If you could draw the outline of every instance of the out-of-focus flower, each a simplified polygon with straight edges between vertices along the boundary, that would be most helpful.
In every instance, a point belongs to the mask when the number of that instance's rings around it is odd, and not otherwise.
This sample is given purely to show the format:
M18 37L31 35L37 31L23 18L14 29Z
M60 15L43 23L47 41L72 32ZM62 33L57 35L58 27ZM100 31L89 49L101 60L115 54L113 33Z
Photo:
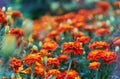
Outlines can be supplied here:
M48 56L48 57L52 55L51 52L46 51L48 50L42 49L41 48L40 52L36 53L43 57Z
M19 71L23 70L22 65L22 61L14 57L9 60L9 65L13 70L15 72L21 72Z
M22 15L20 11L15 10L13 11L12 12L12 17L15 18L21 18L22 16Z
M96 30L95 35L98 36L103 36L111 33L110 32L108 29L102 28L98 28L100 29Z
M39 76L44 77L44 71L45 73L44 66L41 64L37 64L34 69L34 73Z
M120 45L120 39L118 39L113 42L113 46L115 46Z
M65 62L70 59L70 57L66 55L62 54L64 55L59 55L58 58L58 60L62 62L62 61Z
M91 50L96 49L108 49L110 46L110 44L106 42L102 41L97 41L93 42L93 43L89 45L89 47Z
M103 12L108 10L111 9L111 5L106 1L101 1L96 4L96 8L99 8L97 9Z
M45 42L42 47L42 49L44 49L52 51L57 50L55 49L59 46L58 45L55 41L48 41L50 42Z
M64 32L69 31L73 29L73 26L69 25L64 23L65 24L60 25L58 29L56 30L61 33Z
M70 53L74 53L75 56L78 56L79 54L83 54L83 49L81 45L79 44L81 43L75 42L66 42L62 45L63 51L63 52L69 54Z
M85 30L89 32L93 32L97 30L99 28L97 27L92 25L88 25L84 27L84 31Z
M59 65L59 60L56 58L48 58L47 64L48 68L49 66L53 66L58 67Z
M82 37L77 37L76 41L82 43L84 43L85 44L90 42L90 37L88 36L80 36Z
M30 65L37 63L35 62L40 62L41 64L42 60L42 57L40 55L36 54L30 54L26 56L25 56L23 60L23 63L29 65L27 66L32 66Z
M48 71L47 74L48 78L50 76L55 76L56 78L57 79L61 79L59 77L61 73L59 70L55 69L52 69Z
M105 64L109 64L113 62L117 61L118 57L116 53L114 52L106 51L103 55L103 57L102 57Z
M96 70L100 68L100 62L92 62L89 64L89 68L92 70Z
M115 1L114 4L114 6L120 8L120 1Z
M73 38L75 38L80 37L84 35L84 33L80 31L76 32L73 30L71 34Z
M78 77L78 72L74 70L68 70L70 71L67 70L63 72L61 78L64 78L68 72L68 75L66 79L76 79L74 78Z
M32 72L31 67L29 67L24 70L20 71L20 73L25 74L31 74L31 70Z
M24 36L24 31L22 29L18 28L12 28L11 30L10 28L9 34L14 35L17 37L21 37Z
M6 17L2 12L1 10L0 13L0 24L4 24L7 23Z

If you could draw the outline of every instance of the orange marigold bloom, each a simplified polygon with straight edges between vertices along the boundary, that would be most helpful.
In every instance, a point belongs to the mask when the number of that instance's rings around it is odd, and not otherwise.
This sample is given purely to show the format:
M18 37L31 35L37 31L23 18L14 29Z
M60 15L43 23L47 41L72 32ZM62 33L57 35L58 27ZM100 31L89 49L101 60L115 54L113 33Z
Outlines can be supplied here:
M53 38L57 37L55 36L59 36L59 35L58 31L54 30L50 32L49 31L48 37Z
M112 7L111 6L107 1L101 1L97 3L96 6L97 8L103 12L108 10Z
M58 29L56 30L61 33L64 32L69 31L73 29L73 26L72 26L68 24L67 24L63 23L65 24L60 25Z
M98 36L103 36L107 34L110 34L110 31L109 30L104 28L99 28L101 29L96 30L95 35Z
M52 55L51 52L46 51L48 50L42 49L41 48L40 52L36 53L39 55L43 57L47 56L51 56Z
M70 71L66 70L65 73L64 71L61 77L61 79L65 77L68 71L68 75L66 79L76 79L74 78L78 77L78 72L77 72L74 70L68 70Z
M30 66L36 62L42 62L42 59L40 55L36 54L30 54L26 56L25 56L23 60L23 63L28 65L29 66Z
M97 30L98 28L98 27L90 25L88 25L84 27L84 31L85 30L89 32L93 32Z
M74 53L75 56L78 56L79 54L83 54L83 49L81 45L79 44L81 43L75 42L65 42L62 46L64 54L65 53L69 53L67 54L72 53Z
M18 72L22 70L22 61L14 57L9 60L9 65L13 70L14 72Z
M55 41L48 41L50 42L45 42L42 47L42 49L44 49L48 50L53 51L57 49L58 45Z
M89 68L92 70L96 70L100 68L100 62L93 62L89 64Z
M113 46L120 45L120 39L117 39L117 40L113 42ZM115 38L115 37L114 36L114 38Z
M18 28L12 28L9 32L9 34L14 35L17 37L20 37L24 36L24 31L22 29Z
M109 64L113 62L117 61L118 57L116 53L115 52L105 51L105 52L102 57L103 58L103 62L106 64Z
M70 57L66 55L59 55L58 58L59 61L61 61L65 62L70 59Z
M21 12L16 10L15 9L12 13L12 17L15 18L21 18L22 16Z
M55 69L52 69L48 71L47 74L48 77L51 76L51 75L56 77L56 79L61 79L59 77L61 73L59 70Z
M59 65L59 60L56 58L49 58L48 57L47 66L51 66L52 65L58 67Z
M103 50L96 50L92 51L88 54L87 59L90 60L96 60L96 61L101 58L104 53Z
M97 41L93 42L93 43L89 45L89 48L92 50L97 48L98 49L108 49L110 46L111 45L106 42L102 41Z
M77 42L81 42L85 44L90 42L90 37L88 36L80 36L82 37L77 37L77 41L76 39Z
M80 37L84 35L84 33L80 31L76 32L73 30L71 34L73 38L75 38Z
M6 17L0 10L0 24L4 24L7 23Z
M37 64L34 69L34 73L39 76L44 77L44 66L41 64Z
M120 7L120 1L115 1L114 4L115 7Z

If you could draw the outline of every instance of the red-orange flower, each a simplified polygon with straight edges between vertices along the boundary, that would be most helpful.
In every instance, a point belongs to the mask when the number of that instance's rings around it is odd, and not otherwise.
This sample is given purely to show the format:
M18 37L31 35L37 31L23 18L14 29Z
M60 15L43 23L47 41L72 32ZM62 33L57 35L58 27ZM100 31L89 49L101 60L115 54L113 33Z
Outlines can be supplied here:
M64 78L66 75L68 71L68 75L66 79L75 79L75 77L78 77L78 72L74 70L68 70L70 71L66 70L67 71L63 72L61 78Z
M118 39L113 42L113 46L120 45L120 39ZM115 37L114 36L114 38L115 38Z
M80 36L82 37L77 37L77 40L75 41L80 42L85 44L90 42L90 37L88 36Z
M51 56L52 55L51 52L46 51L48 50L42 49L41 48L40 52L36 53L39 55L43 57L47 56Z
M42 59L40 55L36 54L30 54L26 56L25 56L23 60L23 63L28 65L29 66L30 66L35 63L38 62L42 62Z
M93 43L89 45L89 47L91 50L96 49L108 49L110 46L111 45L106 42L102 41L96 41L94 42Z
M0 10L0 24L4 24L7 23L6 17Z
M9 65L13 70L14 72L18 72L22 70L22 61L14 57L9 60Z
M37 64L34 69L34 73L39 76L44 77L44 66L41 64Z
M99 28L101 29L96 30L95 35L98 36L103 36L107 34L110 34L110 31L109 30L104 28Z
M60 25L57 30L58 32L63 33L61 32L71 31L73 28L74 27L70 25L63 23L65 24Z
M85 30L89 32L93 32L97 30L98 28L98 27L90 25L88 25L84 27L84 31Z
M59 55L58 58L59 61L61 61L65 62L70 59L70 57L66 55Z
M97 3L96 6L97 8L103 12L108 10L112 7L111 6L107 1L101 1Z
M92 62L89 64L89 68L92 70L96 70L100 68L100 62Z
M52 69L48 71L47 74L48 77L51 76L51 75L56 77L56 79L61 79L59 77L61 73L59 70L55 69Z
M83 49L81 45L79 44L81 43L75 42L65 42L62 46L64 54L65 53L69 53L67 54L72 53L74 53L75 56L78 56L79 54L83 54Z
M50 65L58 67L59 65L59 60L56 58L48 58L47 65L48 66L52 66Z
M18 28L12 28L9 32L9 34L14 35L17 37L20 37L24 36L24 31L22 29Z
M115 1L114 4L115 7L120 7L120 1Z
M73 38L75 38L80 37L84 35L84 33L80 31L76 32L73 30L71 34Z
M92 51L88 54L87 59L90 60L94 60L92 61L96 60L96 61L102 57L103 56L100 56L104 54L103 50L96 50Z
M53 51L57 49L58 45L55 41L48 41L50 42L45 42L42 47L42 49L44 49L48 50Z
M58 31L54 30L50 32L49 31L48 37L53 38L57 38L55 37L59 35Z
M116 53L114 52L106 51L103 56L104 57L102 57L105 64L109 64L113 62L117 61L118 57Z
M22 16L21 12L16 10L15 9L12 13L12 17L15 18L21 18Z

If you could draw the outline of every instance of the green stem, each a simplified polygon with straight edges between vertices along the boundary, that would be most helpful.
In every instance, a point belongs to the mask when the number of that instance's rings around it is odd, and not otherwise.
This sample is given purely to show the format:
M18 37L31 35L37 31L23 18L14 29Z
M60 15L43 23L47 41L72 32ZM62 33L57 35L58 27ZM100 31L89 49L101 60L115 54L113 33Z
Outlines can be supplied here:
M99 76L99 70L96 70L96 74L95 79L99 79L98 74Z
M34 79L34 73L32 71L31 75L31 79Z
M72 60L71 58L69 65L67 73L64 79L67 79L69 71L71 67L72 61Z

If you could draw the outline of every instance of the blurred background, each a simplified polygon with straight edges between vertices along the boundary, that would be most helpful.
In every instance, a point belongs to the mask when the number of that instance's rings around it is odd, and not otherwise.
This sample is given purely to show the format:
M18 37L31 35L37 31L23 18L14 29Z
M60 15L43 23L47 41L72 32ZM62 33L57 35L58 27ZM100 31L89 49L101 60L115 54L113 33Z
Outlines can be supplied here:
M25 17L33 19L36 19L43 15L47 14L56 15L61 15L67 13L67 12L76 11L81 8L85 8L89 9L94 8L94 5L96 2L103 1L103 0L0 0L0 7L7 6L5 7L10 6L14 9L19 10L23 13ZM117 0L108 0L110 2L112 3ZM105 0L106 2L107 0Z

